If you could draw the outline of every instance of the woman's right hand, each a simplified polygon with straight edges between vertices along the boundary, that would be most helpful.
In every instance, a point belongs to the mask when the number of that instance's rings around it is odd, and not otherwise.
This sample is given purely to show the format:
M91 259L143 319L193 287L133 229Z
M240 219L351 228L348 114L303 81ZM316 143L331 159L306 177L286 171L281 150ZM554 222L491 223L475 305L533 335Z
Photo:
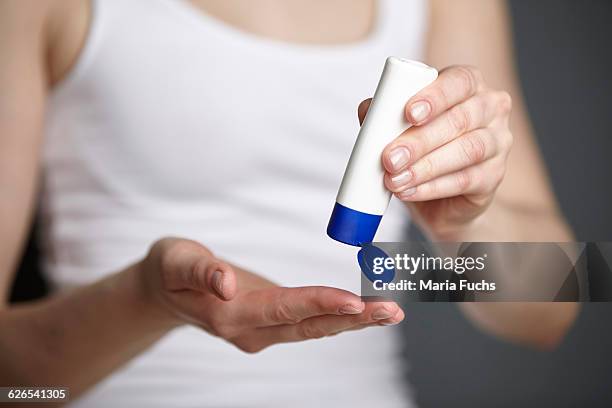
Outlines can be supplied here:
M152 306L174 325L188 323L199 326L209 333L224 339L246 352L257 352L273 344L319 338L370 326L398 324L404 317L404 313L395 302L375 302L363 303L359 296L344 290L320 286L288 288L278 286L268 280L218 259L206 248L197 242L174 238L164 238L153 245L148 255L138 266L146 297Z

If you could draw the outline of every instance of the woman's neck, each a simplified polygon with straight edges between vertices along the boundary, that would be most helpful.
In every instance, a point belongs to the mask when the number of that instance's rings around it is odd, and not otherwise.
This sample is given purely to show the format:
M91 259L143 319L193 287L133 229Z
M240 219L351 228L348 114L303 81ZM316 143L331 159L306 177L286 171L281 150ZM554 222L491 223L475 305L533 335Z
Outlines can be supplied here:
M240 29L258 35L289 42L312 44L339 44L357 42L368 36L373 29L377 11L376 0L209 0L188 0L195 7L205 13Z

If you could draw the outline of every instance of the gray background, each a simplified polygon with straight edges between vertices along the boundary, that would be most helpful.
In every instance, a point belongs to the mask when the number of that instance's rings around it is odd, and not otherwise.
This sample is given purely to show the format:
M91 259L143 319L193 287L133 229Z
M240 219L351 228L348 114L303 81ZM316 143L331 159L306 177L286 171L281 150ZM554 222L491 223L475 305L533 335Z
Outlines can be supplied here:
M609 40L612 36L612 3L608 0L517 0L511 2L515 21L516 41L522 80L543 153L549 166L556 191L564 210L580 240L612 240L612 190L610 186L612 142L609 130L612 126L612 84L610 78L612 71ZM578 321L559 350L552 353L540 353L500 342L478 332L463 319L453 304L409 304L406 321L402 326L406 345L404 353L410 367L409 380L417 391L417 399L421 407L611 407L612 402L612 304L585 304ZM23 300L43 295L46 288L38 273L36 240L31 240L16 280L12 301Z
M548 0L516 0L511 2L515 25L515 40L523 86L542 150L550 170L554 186L564 211L580 240L612 240L612 190L610 180L612 173L612 133L612 64L610 40L612 36L612 1ZM456 306L449 304L412 304L407 307L407 318L402 327L406 341L405 353L410 369L408 376L417 393L417 400L421 407L612 407L612 304L585 304L578 321L560 348L552 353L543 353L503 343L478 332L461 316Z

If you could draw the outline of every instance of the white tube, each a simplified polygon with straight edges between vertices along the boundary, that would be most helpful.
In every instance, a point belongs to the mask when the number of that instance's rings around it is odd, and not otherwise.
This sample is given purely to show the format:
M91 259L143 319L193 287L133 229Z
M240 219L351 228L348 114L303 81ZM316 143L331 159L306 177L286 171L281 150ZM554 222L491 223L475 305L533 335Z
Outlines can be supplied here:
M370 107L359 133L348 163L338 194L327 232L331 238L352 245L359 246L363 243L372 241L381 219L389 204L391 193L384 187L384 171L381 158L382 152L387 145L410 126L405 116L405 105L409 99L436 79L438 74L437 70L422 63L394 57L388 57Z

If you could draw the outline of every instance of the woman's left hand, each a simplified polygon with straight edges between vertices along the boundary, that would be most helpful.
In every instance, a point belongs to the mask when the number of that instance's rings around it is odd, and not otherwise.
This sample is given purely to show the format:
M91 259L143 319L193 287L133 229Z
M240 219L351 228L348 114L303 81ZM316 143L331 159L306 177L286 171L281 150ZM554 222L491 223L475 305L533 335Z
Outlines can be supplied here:
M417 222L437 239L452 239L481 215L491 203L496 190L504 176L506 163L513 139L509 127L509 118L512 102L508 92L493 90L487 87L480 72L475 68L468 66L452 66L441 71L438 79L409 100L405 110L406 117L413 126L398 137L386 147L382 155L386 187L409 206ZM369 101L363 101L359 108L359 116L362 121L369 106Z

